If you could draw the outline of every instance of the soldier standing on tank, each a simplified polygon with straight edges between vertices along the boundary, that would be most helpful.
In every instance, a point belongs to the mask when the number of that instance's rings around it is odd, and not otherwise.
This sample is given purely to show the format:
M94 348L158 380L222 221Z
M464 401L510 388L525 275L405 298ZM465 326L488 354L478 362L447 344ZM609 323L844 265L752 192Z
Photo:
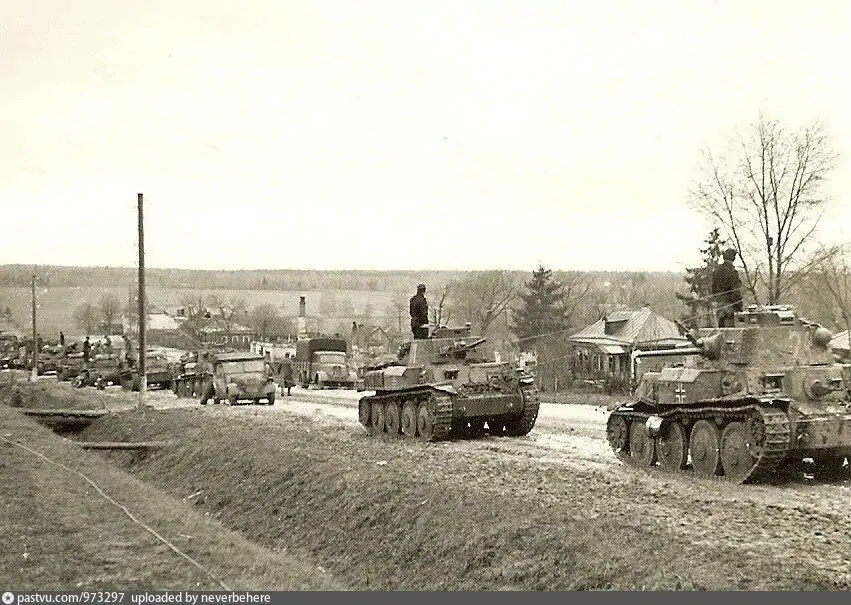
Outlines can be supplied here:
M737 253L735 249L731 248L723 252L724 262L715 269L712 276L712 296L716 306L719 327L732 327L735 312L743 310L743 302L741 290L742 286L738 273L733 265Z
M409 307L411 318L411 326L414 339L423 339L428 338L428 304L425 297L426 287L424 284L419 284L417 288L417 293L409 301Z

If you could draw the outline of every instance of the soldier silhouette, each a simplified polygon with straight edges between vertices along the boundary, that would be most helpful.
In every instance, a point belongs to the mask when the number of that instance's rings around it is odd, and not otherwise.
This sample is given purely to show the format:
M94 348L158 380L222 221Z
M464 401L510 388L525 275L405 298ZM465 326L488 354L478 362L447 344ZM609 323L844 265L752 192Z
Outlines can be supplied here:
M715 269L712 276L712 298L715 304L719 327L732 327L734 319L734 313L743 309L743 302L741 290L742 286L738 273L733 265L737 254L736 249L730 248L723 252L724 262Z
M411 318L411 326L414 339L423 339L428 338L428 304L425 297L426 287L424 284L419 284L417 288L417 292L409 301L409 307Z

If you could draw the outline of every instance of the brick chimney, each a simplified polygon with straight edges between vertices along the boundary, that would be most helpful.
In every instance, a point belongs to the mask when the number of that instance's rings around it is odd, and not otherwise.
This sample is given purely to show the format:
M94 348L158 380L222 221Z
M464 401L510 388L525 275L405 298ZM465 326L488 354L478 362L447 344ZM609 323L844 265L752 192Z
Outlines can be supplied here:
M299 311L297 321L297 338L300 340L307 337L306 314L306 305L305 296L300 296L299 303Z

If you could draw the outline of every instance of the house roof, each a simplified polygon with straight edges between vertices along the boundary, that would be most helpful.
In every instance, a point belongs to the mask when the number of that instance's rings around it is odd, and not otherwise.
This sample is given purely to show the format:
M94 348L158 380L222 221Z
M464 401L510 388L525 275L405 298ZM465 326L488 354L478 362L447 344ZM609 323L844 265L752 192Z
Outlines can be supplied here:
M170 316L164 313L152 313L147 315L146 320L147 325L145 326L149 329L158 330L175 330L179 328L178 322Z
M832 350L847 350L851 349L851 346L849 346L849 335L847 329L846 331L842 331L833 336L829 343L829 348Z
M252 330L248 328L238 324L232 324L229 334L244 334L249 335L254 334ZM223 333L226 331L223 327L216 325L209 325L201 328L201 332L206 333Z
M681 342L687 340L679 335L679 331L675 323L658 315L648 308L638 310L620 310L614 312L570 336L570 340L598 344L621 345L630 345L667 342ZM618 324L612 327L611 334L606 334L606 322Z

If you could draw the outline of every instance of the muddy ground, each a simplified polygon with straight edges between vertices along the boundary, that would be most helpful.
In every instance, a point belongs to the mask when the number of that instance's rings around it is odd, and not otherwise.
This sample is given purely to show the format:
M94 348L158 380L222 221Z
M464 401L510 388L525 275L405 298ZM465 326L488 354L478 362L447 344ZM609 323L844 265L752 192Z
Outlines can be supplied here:
M279 398L274 406L203 406L162 393L147 398L156 408L116 413L97 421L80 435L87 439L172 439L176 445L145 457L109 453L110 461L179 500L195 493L193 505L256 544L324 568L341 583L356 589L825 589L851 589L851 521L847 512L851 483L817 484L800 477L780 485L736 486L713 481L687 480L629 470L613 457L604 439L605 407L545 404L535 429L524 439L486 438L475 441L427 444L367 437L357 422L356 393L295 392L295 398ZM53 385L57 398L66 385Z

